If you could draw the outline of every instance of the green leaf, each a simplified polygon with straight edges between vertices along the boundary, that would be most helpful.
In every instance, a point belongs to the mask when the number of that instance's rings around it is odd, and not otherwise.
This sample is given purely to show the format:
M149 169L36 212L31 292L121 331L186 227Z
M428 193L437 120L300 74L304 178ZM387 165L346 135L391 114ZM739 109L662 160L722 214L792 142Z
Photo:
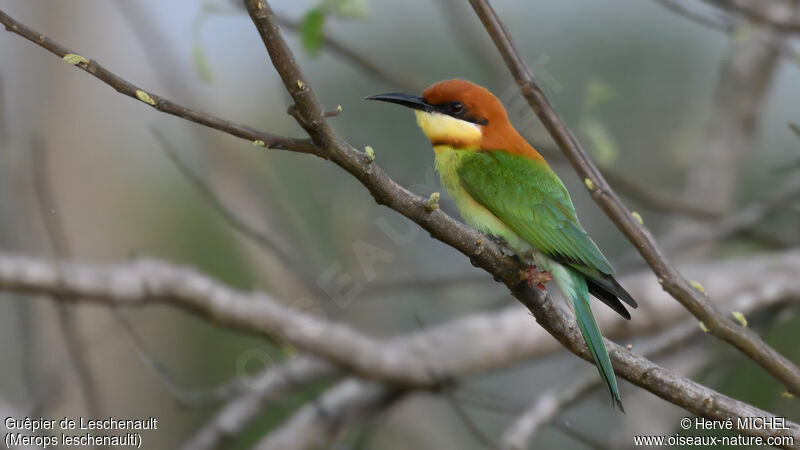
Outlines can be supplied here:
M706 295L706 291L702 284L697 281L693 280L691 280L689 284L695 289L700 292Z
M432 212L438 209L439 209L440 192L433 192L429 197L428 201L426 203L426 209L428 212Z
M308 53L313 56L317 56L323 44L323 30L325 21L327 14L327 8L318 7L312 9L306 13L302 19L300 26L300 30L303 46Z
M89 62L87 59L79 55L70 53L64 56L63 59L66 62L73 65L76 65L80 63L88 64Z
M747 327L748 323L743 313L742 313L738 311L735 311L731 313L734 318L744 327Z
M156 103L148 93L142 90L136 90L136 95L139 100L152 106L156 106Z

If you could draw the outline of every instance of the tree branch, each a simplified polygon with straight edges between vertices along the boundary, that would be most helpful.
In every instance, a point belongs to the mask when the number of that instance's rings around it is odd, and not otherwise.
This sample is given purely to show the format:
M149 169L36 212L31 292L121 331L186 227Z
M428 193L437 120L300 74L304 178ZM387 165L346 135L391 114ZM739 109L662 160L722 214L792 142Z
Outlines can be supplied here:
M314 154L314 148L307 139L301 139L289 138L259 131L247 126L234 123L211 115L196 111L144 90L111 72L92 59L84 62L78 62L75 66L94 76L124 95L141 101L162 112L182 118L232 135L252 142L261 141L265 147ZM7 31L17 34L62 58L67 55L77 53L53 41L46 36L33 30L18 22L0 10L0 23L4 25Z
M788 387L790 392L800 396L800 369L762 340L757 334L733 321L728 315L724 315L705 294L693 288L668 260L647 228L633 217L630 211L625 207L549 102L528 68L515 49L509 34L487 0L469 0L520 87L522 94L556 143L565 154L586 185L595 201L637 249L658 277L661 284L672 296L707 326L711 333L736 347Z

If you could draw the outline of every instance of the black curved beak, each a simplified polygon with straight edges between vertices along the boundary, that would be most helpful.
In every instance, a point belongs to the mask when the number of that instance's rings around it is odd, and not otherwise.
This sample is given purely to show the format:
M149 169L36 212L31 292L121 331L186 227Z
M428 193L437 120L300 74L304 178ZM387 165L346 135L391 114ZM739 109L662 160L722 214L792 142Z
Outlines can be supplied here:
M412 109L426 111L430 112L434 110L434 107L425 101L423 97L415 95L402 93L388 93L384 94L381 94L365 97L365 100L371 100L382 101L402 105Z

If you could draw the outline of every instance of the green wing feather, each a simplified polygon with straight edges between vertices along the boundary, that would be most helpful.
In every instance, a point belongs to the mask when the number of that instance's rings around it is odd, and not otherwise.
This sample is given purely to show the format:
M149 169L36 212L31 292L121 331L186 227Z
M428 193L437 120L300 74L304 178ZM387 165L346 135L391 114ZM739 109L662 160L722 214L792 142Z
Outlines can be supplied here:
M461 154L457 170L460 183L468 194L490 211L519 236L540 252L582 274L587 280L589 291L622 316L629 320L630 315L620 300L635 308L637 303L613 277L614 269L581 226L568 192L559 178L544 161L531 159L501 151L465 152Z
M471 152L462 156L457 170L462 186L475 200L489 210L518 235L537 250L563 265L553 269L553 278L571 301L582 336L615 404L624 412L611 362L589 304L589 290L626 318L631 318L617 297L636 304L613 277L614 269L581 226L566 188L557 176L544 161L538 161L500 151Z
M564 264L577 266L590 273L596 271L602 274L613 275L614 269L581 226L568 193L562 182L544 161L534 160L500 151L472 152L462 158L458 173L463 186L472 197L492 212L522 238L541 252Z

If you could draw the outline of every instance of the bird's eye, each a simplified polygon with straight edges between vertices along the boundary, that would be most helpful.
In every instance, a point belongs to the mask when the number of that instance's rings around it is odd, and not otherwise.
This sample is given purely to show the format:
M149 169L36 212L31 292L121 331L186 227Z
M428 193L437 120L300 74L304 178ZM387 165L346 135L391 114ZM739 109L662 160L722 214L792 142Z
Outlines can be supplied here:
M452 113L457 115L460 114L464 112L465 108L463 104L459 102L454 102L450 104L450 109Z

